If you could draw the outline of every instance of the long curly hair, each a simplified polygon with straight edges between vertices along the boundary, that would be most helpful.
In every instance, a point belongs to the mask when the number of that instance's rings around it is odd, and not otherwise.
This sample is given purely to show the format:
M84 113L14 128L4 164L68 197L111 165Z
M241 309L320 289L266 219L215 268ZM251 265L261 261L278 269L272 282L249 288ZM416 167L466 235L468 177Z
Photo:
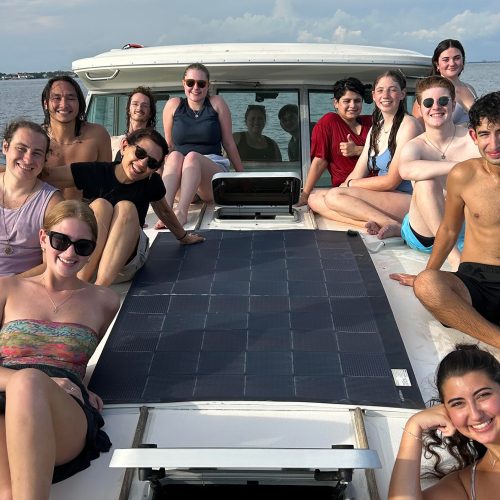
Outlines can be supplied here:
M372 114L372 124L369 153L371 156L368 163L368 169L372 172L376 172L379 170L376 163L376 160L379 153L378 142L383 124L384 120L381 112L376 105ZM388 142L388 146L391 157L391 162L397 147L396 139L398 131L406 113L406 109L405 98L399 102L398 109L394 118ZM375 80L373 86L374 91L377 84L383 77L388 77L394 80L399 86L401 90L406 90L406 80L400 71L389 70L378 76Z
M436 429L425 432L424 443L424 456L434 462L433 468L424 472L423 477L435 477L440 478L451 472L465 468L484 456L488 449L482 444L468 438L457 432L451 437L443 437ZM500 364L493 355L486 351L480 349L477 345L469 344L458 344L441 362L438 368L436 376L436 384L439 395L439 400L433 400L434 403L442 403L444 399L442 391L444 382L450 378L463 376L471 372L483 372L495 383L500 384ZM443 462L442 452L444 448L453 458L454 465L446 466Z

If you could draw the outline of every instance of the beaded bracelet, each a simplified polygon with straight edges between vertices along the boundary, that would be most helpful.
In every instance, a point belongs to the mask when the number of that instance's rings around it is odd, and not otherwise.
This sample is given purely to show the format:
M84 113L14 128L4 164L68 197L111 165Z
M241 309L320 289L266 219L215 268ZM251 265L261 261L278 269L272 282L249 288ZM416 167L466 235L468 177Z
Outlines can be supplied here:
M179 238L176 239L179 241L185 238L188 234L187 230L186 230L183 236Z
M404 427L402 427L403 431L405 432L415 439L420 441L421 442L422 442L422 438L417 436L408 430Z

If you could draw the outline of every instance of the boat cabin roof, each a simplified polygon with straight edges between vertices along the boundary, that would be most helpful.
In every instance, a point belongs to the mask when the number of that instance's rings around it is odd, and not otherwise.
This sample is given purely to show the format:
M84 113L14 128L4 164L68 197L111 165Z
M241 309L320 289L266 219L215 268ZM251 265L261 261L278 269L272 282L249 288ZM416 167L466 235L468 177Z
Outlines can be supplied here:
M92 57L74 61L72 67L90 91L130 89L145 82L153 88L165 88L178 87L185 67L194 61L201 62L210 69L211 84L233 84L238 83L260 85L269 84L332 85L334 81L347 76L354 76L365 82L371 82L384 69L399 68L409 80L428 75L431 62L430 57L413 51L381 47L335 44L271 43L226 43L220 44L182 45L115 49Z

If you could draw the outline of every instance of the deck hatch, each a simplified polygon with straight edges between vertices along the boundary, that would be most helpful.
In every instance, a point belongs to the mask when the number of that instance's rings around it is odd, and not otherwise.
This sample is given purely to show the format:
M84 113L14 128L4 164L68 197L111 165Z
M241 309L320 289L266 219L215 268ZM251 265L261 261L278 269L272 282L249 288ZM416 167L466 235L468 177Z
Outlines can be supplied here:
M423 405L416 381L384 291L370 257L360 237L340 232L303 230L241 231L211 230L203 233L207 240L203 245L181 247L167 234L159 234L152 246L148 262L135 278L91 379L90 387L108 403L140 404L200 400L264 400L359 404L415 408ZM406 370L408 384L397 383L393 370Z

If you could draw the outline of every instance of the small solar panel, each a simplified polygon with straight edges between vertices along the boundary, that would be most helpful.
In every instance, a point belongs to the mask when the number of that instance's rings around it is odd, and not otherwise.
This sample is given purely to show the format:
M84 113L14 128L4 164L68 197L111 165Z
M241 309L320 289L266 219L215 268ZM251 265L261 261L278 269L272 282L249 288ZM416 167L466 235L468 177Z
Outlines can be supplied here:
M264 400L362 404L415 408L424 406L411 366L380 280L361 238L340 232L301 230L279 231L203 231L206 241L200 245L180 246L167 234L160 233L153 243L147 263L136 275L88 386L108 403L140 404L213 399L218 400ZM396 388L392 370L406 370L411 384Z

